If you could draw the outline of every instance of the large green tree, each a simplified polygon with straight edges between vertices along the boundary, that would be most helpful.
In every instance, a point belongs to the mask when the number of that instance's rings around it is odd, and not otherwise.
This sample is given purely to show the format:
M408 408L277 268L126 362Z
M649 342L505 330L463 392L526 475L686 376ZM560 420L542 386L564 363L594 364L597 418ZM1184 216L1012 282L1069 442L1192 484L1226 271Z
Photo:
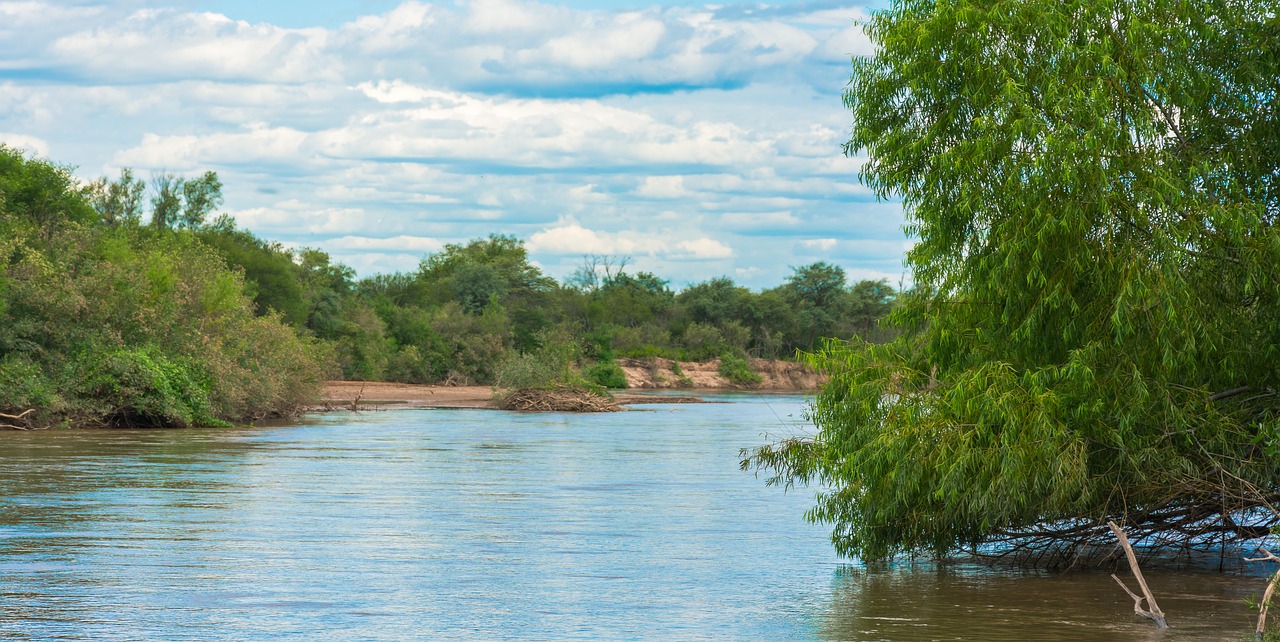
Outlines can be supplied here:
M846 153L868 156L861 179L883 198L900 198L918 243L907 255L916 285L893 318L907 333L886 345L831 343L811 359L831 377L811 410L818 434L762 448L743 464L775 469L775 481L822 483L812 519L832 523L838 551L873 558L905 551L947 552L1002 540L1044 551L1106 540L1105 519L1117 519L1147 543L1196 545L1258 536L1278 520L1264 505L1280 503L1280 233L1280 23L1271 0L1011 0L898 0L864 25L877 47L874 57L856 58L845 100L855 119Z

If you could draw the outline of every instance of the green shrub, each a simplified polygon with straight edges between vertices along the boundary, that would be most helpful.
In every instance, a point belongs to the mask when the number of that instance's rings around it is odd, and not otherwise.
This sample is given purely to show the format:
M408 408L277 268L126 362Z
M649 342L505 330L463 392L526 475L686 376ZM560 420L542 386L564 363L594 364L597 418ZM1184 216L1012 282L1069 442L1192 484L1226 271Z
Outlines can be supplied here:
M752 386L759 385L763 380L761 376L750 369L748 361L743 357L730 353L726 353L721 356L718 370L719 374L735 384L741 386Z
M28 359L11 355L0 361L0 412L15 415L33 408L41 412L56 411L65 405L62 399L55 391L57 387L36 364Z
M73 401L76 410L94 420L109 425L132 426L171 426L210 425L222 423L214 416L210 403L211 380L198 366L185 360L170 358L152 345L139 348L111 350L103 353L81 355L68 373L74 380L66 384L77 393Z
M580 353L571 335L563 330L553 330L540 333L538 340L541 345L536 350L525 353L509 352L499 363L495 376L494 388L508 390L566 387L578 388L586 387L587 383L572 365Z
M628 384L624 373L620 366L614 361L599 361L584 372L584 376L588 381L604 388L619 389L627 388Z

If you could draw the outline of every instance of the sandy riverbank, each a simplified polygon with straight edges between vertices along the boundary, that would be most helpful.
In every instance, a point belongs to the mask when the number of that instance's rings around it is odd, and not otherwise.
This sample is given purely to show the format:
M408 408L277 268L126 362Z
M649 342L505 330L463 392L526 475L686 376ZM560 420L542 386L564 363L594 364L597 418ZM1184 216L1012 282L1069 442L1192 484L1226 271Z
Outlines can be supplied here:
M612 392L617 401L625 405L663 403L705 403L704 395L743 389L722 377L718 372L719 360L704 362L677 362L665 359L621 359L619 363L627 379L628 390ZM354 401L360 406L446 408L498 408L493 389L488 386L442 386L379 382L331 381L327 383L324 404L334 408L350 408ZM762 383L752 389L760 391L810 393L821 385L822 377L804 366L793 362L758 359L751 359L750 368L762 377ZM676 396L670 395L671 389L679 389L683 394Z
M487 386L441 386L379 382L329 381L326 386L325 404L336 409L351 408L353 401L358 400L358 406L364 407L425 408L470 408L497 409L493 389ZM661 403L705 403L692 389L689 394L676 396L617 391L613 393L618 403L626 405Z

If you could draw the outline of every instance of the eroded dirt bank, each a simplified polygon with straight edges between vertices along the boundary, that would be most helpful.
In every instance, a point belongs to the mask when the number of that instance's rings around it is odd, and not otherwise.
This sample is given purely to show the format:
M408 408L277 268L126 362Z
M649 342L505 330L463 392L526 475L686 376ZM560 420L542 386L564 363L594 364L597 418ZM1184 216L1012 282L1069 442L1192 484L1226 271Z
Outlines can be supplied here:
M668 359L654 358L650 359L620 359L619 364L625 373L629 388L636 389L654 388L665 389L683 388L696 389L742 389L719 374L720 359L704 362L679 362ZM809 392L817 389L824 380L819 374L799 363L764 359L749 359L749 367L764 379L758 386L748 386L744 388L763 390Z

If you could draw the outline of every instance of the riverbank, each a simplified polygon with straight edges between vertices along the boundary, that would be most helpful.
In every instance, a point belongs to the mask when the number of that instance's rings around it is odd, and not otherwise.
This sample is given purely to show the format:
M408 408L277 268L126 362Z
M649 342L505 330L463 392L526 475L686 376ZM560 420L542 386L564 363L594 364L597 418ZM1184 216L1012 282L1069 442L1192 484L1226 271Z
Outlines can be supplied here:
M819 374L799 363L778 360L750 359L749 368L762 378L760 383L749 387L736 384L719 373L719 359L705 362L689 362L654 358L650 359L623 359L618 362L627 380L628 389L612 391L617 403L624 405L663 403L706 403L700 395L746 389L772 392L807 393L815 391L825 380ZM398 407L499 409L493 388L488 386L447 386L385 382L329 381L326 385L322 408ZM690 394L672 396L668 391L677 389Z
M326 385L324 402L320 409L418 408L455 408L500 409L492 387L487 386L443 386L381 382L329 381ZM622 405L685 403L707 403L697 393L709 390L690 390L688 395L659 395L618 391L613 392L616 401Z
M619 359L618 363L625 375L629 389L674 389L739 390L744 389L808 393L816 390L825 382L825 377L801 363L772 359L748 359L748 368L762 379L759 384L746 386L734 383L720 373L720 358L702 362L682 361L660 358L644 359Z

